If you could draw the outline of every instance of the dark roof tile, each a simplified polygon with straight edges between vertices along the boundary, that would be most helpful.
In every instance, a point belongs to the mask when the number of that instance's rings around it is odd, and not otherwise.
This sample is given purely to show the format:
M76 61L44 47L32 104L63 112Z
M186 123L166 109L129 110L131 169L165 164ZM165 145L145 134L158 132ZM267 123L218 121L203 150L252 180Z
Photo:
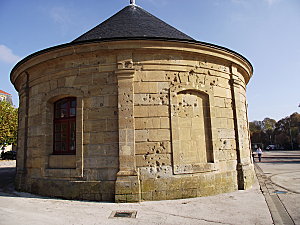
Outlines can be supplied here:
M149 13L140 7L135 5L129 5L105 21L84 34L77 38L73 42L89 41L94 40L108 39L125 38L143 38L143 39L147 38L151 39L151 38L174 39L183 40L194 41L194 39L185 34L173 27L167 24L161 20Z

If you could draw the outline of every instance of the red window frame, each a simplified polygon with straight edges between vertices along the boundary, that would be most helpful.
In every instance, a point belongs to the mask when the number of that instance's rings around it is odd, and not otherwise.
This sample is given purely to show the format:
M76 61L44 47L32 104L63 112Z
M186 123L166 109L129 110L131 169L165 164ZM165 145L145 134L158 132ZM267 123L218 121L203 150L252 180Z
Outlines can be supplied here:
M54 103L54 108L53 131L53 153L57 155L71 155L76 154L76 108L77 104L76 102L76 98L72 97L67 97L69 98L64 98L59 100Z

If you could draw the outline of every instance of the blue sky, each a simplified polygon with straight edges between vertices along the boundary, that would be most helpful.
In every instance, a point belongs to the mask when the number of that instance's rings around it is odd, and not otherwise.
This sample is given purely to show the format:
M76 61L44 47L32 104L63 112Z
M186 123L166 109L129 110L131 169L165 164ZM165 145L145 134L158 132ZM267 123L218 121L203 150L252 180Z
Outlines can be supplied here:
M295 112L300 113L300 63L300 0L294 0L149 0L136 0L136 4L173 26L197 40L216 44L233 50L245 56L252 64L254 68L254 74L247 87L248 108L249 120L263 120L266 116L278 120ZM129 4L129 0L53 0L49 1L43 0L0 0L0 89L12 94L14 103L18 106L18 95L10 81L9 74L16 62L34 52L53 46L69 42L100 23Z

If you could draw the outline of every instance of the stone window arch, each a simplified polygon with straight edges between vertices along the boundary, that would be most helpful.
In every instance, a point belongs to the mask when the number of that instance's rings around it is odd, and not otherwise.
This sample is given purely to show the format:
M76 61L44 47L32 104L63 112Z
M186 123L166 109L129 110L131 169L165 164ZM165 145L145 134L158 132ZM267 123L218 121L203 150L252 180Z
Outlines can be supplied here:
M41 108L43 108L42 115L42 122L45 133L43 145L41 149L44 159L44 169L45 176L50 177L83 177L83 110L84 112L83 103L84 95L83 91L79 89L73 88L60 87L49 92L41 99L42 101ZM76 113L75 121L76 125L75 130L75 152L70 153L58 154L54 151L55 137L54 123L55 113L55 104L64 99L76 99L76 105L75 109ZM69 113L71 113L71 109Z

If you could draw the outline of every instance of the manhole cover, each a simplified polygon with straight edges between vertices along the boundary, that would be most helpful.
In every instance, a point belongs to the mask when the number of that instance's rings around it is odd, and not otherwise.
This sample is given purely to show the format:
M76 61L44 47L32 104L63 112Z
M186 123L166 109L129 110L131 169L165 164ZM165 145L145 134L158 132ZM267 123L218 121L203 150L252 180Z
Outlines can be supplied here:
M274 193L279 194L287 194L289 192L283 191L274 191Z
M113 211L110 216L109 218L136 218L137 212L138 211Z

